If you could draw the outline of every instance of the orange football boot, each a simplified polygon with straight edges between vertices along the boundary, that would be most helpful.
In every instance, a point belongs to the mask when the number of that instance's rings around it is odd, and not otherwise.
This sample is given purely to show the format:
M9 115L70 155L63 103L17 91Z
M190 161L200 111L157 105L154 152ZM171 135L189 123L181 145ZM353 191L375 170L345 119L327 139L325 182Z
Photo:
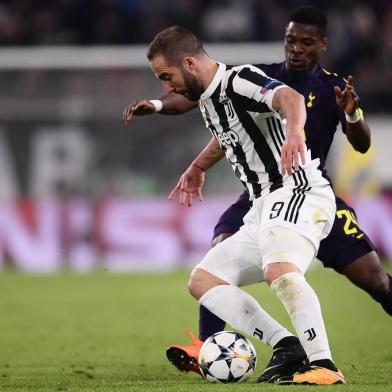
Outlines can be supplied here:
M201 374L198 363L198 357L200 349L204 342L196 338L191 331L185 331L192 345L187 346L177 345L173 345L169 346L166 350L166 355L168 359L178 370L186 372L192 371L196 373Z
M339 371L334 371L323 367L313 366L311 365L299 370L290 376L282 377L278 378L275 382L276 384L297 385L326 385L345 384L345 378L343 374Z

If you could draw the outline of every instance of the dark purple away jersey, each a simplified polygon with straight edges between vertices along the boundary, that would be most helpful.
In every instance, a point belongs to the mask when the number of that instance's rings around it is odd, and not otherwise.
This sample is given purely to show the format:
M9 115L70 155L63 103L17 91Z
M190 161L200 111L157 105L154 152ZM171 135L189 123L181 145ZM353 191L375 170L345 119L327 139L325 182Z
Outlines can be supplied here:
M291 78L283 63L269 65L265 64L257 64L256 66L266 73L270 77L278 80L291 87L304 96L307 113L307 119L305 127L305 132L308 146L310 147L312 154L312 158L320 158L320 167L325 175L324 167L326 158L330 149L337 126L341 121L343 130L345 133L346 123L344 112L337 106L334 91L334 86L339 86L342 91L345 87L345 81L336 74L325 71L321 66L317 66L316 70L306 77Z

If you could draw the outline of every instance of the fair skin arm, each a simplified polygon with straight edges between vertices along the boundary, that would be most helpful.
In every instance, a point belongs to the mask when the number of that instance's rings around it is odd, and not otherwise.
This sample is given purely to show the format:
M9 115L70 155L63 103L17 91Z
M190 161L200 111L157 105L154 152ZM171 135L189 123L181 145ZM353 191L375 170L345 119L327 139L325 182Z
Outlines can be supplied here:
M174 200L179 192L179 201L181 205L187 204L191 208L193 201L193 195L196 195L201 202L202 200L202 188L205 181L206 171L208 170L223 158L224 154L219 145L218 141L213 137L206 146L181 176L177 184L170 193L169 198L170 200Z
M355 150L361 153L366 153L371 144L371 133L369 127L365 121L361 118L357 123L346 123L346 134L348 140ZM353 86L353 79L350 74L347 81L346 87L343 91L337 86L334 87L337 105L348 115L352 116L358 108L358 98Z
M289 174L290 176L293 165L296 172L299 168L299 159L301 158L302 164L305 164L305 142L303 132L306 120L306 111L304 103L304 97L289 87L285 87L276 91L273 97L272 105L275 110L280 110L287 120L286 133L286 138L281 151L281 171L282 175Z
M178 114L182 114L193 109L197 107L197 103L189 100L181 95L173 93L169 93L160 98L163 105L162 110L158 113L163 114L173 115ZM148 100L133 100L129 105L125 107L122 117L124 124L127 125L131 120L134 115L137 116L150 115L155 113L155 108L153 104Z

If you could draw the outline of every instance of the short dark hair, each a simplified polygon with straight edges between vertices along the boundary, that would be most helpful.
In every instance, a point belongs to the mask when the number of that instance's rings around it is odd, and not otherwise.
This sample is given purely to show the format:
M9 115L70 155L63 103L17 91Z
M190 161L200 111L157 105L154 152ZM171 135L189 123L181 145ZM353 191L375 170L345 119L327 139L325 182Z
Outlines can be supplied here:
M151 43L150 43L147 55L148 60L151 61L156 55L162 55L168 63L175 64L181 61L182 58L186 56L197 56L205 52L201 41L195 34L188 30L178 26L173 26L163 30L157 34Z
M327 18L325 14L319 9L315 7L309 6L301 6L293 10L288 21L302 24L313 25L317 27L321 35L324 37L327 35Z

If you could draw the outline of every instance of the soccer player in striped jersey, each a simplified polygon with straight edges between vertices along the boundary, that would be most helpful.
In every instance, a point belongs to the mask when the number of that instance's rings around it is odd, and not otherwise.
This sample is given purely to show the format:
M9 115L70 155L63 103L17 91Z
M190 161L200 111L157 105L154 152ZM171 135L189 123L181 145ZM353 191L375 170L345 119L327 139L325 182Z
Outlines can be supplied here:
M207 127L226 156L237 176L246 187L253 205L244 218L244 224L237 233L209 251L203 259L192 271L188 286L190 293L202 305L234 327L277 348L290 347L291 358L288 368L283 362L270 366L262 373L274 371L267 381L280 383L333 384L345 383L345 379L333 362L318 298L306 280L304 274L315 256L321 239L327 236L333 224L336 210L335 198L329 182L318 168L320 162L318 158L312 160L310 150L306 147L303 130L305 125L306 113L303 96L276 80L268 78L263 71L251 65L229 66L215 61L207 55L199 39L191 32L179 27L172 27L159 32L150 45L147 56L152 70L168 89L193 101L197 100ZM286 308L298 336L294 336L265 312L255 299L242 290L240 286L265 280ZM294 372L306 359L310 362L301 372Z
M312 156L320 159L320 168L327 177L324 165L339 121L347 137L355 150L365 153L370 145L370 131L362 115L358 115L358 100L353 87L351 76L345 81L333 73L325 71L320 64L321 57L327 48L326 30L327 24L326 17L318 10L311 7L300 7L291 14L286 30L285 43L286 60L282 63L269 65L263 64L256 65L270 76L284 82L302 94L306 99L307 120L305 126L307 141L311 148ZM350 281L370 294L384 309L388 314L392 315L392 281L390 276L384 272L374 246L355 221L347 217L355 215L355 211L341 199L336 197L338 214L331 232L327 238L321 241L317 257L322 261L323 265L345 275ZM199 340L189 333L192 342L192 346L171 346L166 353L173 363L181 370L199 372L195 361L202 341L215 332L224 329L225 323L202 305L200 309ZM126 123L134 115L152 114L156 112L155 102L163 114L178 114L197 107L197 102L192 102L177 94L168 94L160 101L151 102L145 100L133 102L125 108L123 118ZM234 204L229 207L221 217L214 230L213 245L223 241L237 231L243 223L243 218L250 208L249 195L245 191ZM201 188L204 181L205 172L195 165L191 165L182 178L174 192L180 189L185 191L180 193L181 202L192 204L192 195L201 196ZM221 150L212 144L203 151L206 161L196 160L204 170L221 156ZM280 352L275 350L273 359L279 360Z

